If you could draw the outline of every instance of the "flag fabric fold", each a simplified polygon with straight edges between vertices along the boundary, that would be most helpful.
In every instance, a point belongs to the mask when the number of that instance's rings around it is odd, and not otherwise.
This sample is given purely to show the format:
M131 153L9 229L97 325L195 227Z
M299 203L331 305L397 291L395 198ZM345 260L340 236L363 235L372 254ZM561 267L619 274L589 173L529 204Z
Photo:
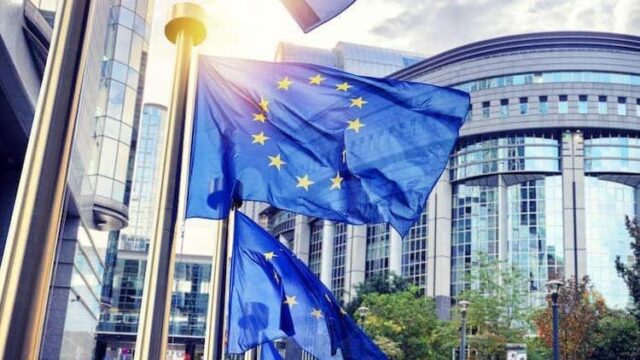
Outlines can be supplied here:
M354 322L340 307L331 293L313 273L292 252L244 214L236 210L230 279L228 353L241 353L258 345L278 339L289 337L305 351L319 359L361 359L365 360L386 359L386 357L377 347L357 326Z
M469 96L465 92L420 83L364 77L317 65L294 63L272 63L247 60L200 57L199 61L187 209L187 217L217 219L226 217L231 205L232 193L241 199L267 202L281 209L335 221L356 224L388 222L403 236L422 212L427 197L446 165L469 107Z
M330 1L324 0L281 0L281 1L302 30L307 33L319 26L332 19L341 13L356 1L354 0L334 0Z

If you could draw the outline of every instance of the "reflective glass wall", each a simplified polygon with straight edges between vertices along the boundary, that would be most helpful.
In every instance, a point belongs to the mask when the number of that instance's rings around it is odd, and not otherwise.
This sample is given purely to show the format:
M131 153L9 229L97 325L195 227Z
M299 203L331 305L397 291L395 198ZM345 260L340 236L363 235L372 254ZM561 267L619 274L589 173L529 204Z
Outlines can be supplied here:
M375 225L366 225L366 246L365 279L370 278L371 276L384 274L389 271L389 249L390 229L388 224L377 224Z
M627 286L621 278L617 275L615 267L615 259L619 256L624 263L631 263L633 259L629 244L633 241L625 227L625 216L636 216L636 207L637 191L634 187L615 182L602 180L588 175L585 179L585 201L586 243L587 247L586 258L587 273L593 282L597 291L601 293L610 307L623 308L629 304L629 294Z

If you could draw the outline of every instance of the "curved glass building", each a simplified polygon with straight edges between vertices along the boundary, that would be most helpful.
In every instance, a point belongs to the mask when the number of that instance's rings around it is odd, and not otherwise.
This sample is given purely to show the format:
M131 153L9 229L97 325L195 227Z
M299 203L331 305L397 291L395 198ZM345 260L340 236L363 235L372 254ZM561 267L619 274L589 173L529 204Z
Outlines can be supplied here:
M598 32L547 32L501 37L459 47L426 59L395 72L389 77L458 88L471 94L472 108L448 167L430 196L425 213L404 240L382 225L352 226L323 222L323 232L318 231L315 219L290 215L287 240L303 259L312 261L322 280L346 301L354 294L353 286L376 273L392 271L410 279L436 300L443 317L456 294L473 285L465 281L467 273L476 265L481 256L500 260L521 270L527 281L531 305L541 304L546 293L545 282L554 277L589 276L610 307L624 307L629 301L626 285L616 274L614 262L618 256L625 262L631 261L630 240L624 225L625 217L637 215L640 178L640 37ZM248 209L278 236L279 230L274 219L283 217L279 211L260 204ZM284 61L295 61L295 56L284 57Z

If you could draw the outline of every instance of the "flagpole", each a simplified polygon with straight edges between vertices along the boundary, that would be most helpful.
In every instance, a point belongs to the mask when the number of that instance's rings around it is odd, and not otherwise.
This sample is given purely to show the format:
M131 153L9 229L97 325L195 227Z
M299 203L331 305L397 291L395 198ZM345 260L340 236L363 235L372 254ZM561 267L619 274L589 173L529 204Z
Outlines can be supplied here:
M188 1L173 5L165 30L166 37L176 45L176 57L172 95L169 112L168 129L163 157L163 169L160 180L160 193L155 221L155 233L150 245L145 277L135 354L136 360L163 359L166 355L174 268L175 264L175 239L178 232L178 217L179 171L183 150L186 106L193 47L201 43L206 37L206 12L199 6Z
M65 0L60 2L38 100L35 112L3 258L0 268L0 359L38 359L42 342L47 304L58 238L64 213L68 170L75 129L82 77L87 58L91 19L88 15L92 8L92 2L84 0Z
M227 219L218 221L215 239L210 283L211 287L209 297L206 333L205 334L204 358L218 360L223 358L225 341L225 299L227 280L227 260L229 256L228 249L233 240L235 221L235 213L240 204L234 204Z

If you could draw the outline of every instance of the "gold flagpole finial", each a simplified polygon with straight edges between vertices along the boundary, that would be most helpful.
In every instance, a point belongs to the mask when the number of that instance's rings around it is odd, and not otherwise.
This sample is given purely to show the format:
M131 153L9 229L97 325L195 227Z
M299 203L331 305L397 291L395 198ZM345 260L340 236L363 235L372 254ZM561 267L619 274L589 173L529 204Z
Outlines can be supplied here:
M172 43L176 44L179 32L183 31L191 37L193 42L193 46L197 46L203 42L207 35L206 22L206 13L204 9L198 5L188 2L175 4L170 11L169 19L165 27L165 35Z

